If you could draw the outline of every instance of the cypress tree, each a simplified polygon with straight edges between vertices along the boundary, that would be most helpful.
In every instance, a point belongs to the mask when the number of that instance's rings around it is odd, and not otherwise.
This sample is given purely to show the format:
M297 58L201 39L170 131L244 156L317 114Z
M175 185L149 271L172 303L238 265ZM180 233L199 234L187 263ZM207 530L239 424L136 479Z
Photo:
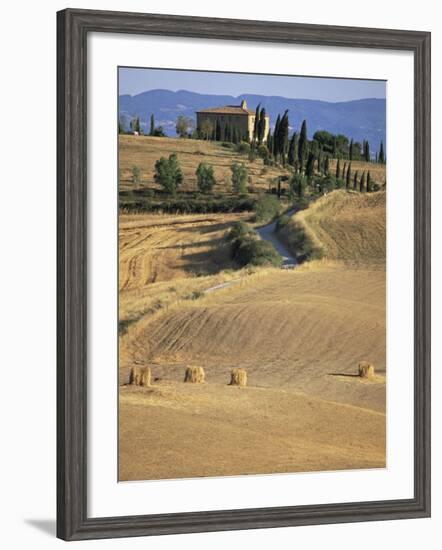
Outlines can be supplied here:
M371 178L370 171L368 171L367 174L367 192L371 192Z
M353 140L352 138L349 146L349 160L352 161L353 159Z
M254 144L257 141L258 137L258 130L260 118L260 103L258 103L258 104L255 111L255 117L254 122L253 135L252 140Z
M273 140L272 144L273 148L273 155L275 159L277 158L278 150L278 144L280 129L279 130L281 118L279 114L278 114L273 135Z
M360 181L360 192L364 192L365 190L365 172L363 172Z
M155 131L155 125L154 114L152 113L150 117L150 130L149 135L152 136L154 135Z
M310 151L306 165L305 174L308 178L311 178L314 174L314 170L315 158L314 154Z
M296 140L297 136L296 132L294 132L291 138L288 151L288 162L291 166L295 166L296 156Z
M358 172L357 170L354 174L353 184L353 188L355 191L358 190Z
M345 161L344 164L341 174L341 179L344 180L346 176L347 167L347 163Z
M366 162L370 162L370 157L369 142L366 140L364 140L364 157Z
M338 179L340 178L340 159L338 158L336 166L336 175L335 173L336 179Z
M217 141L221 141L221 128L219 120L216 121L215 139Z
M265 135L266 121L266 113L265 108L262 108L260 112L258 125L257 130L257 135L259 146L263 143Z
M324 167L324 173L325 175L329 175L330 168L329 157L327 156L325 160Z
M278 136L278 151L280 155L283 166L286 162L286 158L288 147L288 129L289 125L288 116L288 110L286 110L283 115L280 122Z
M298 158L301 170L302 170L304 162L307 156L308 150L307 126L306 120L303 120L301 127L299 139L298 144Z
M273 139L271 131L269 130L268 136L267 139L267 146L269 153L270 156L273 156Z
M346 189L348 190L350 189L351 179L351 161L348 166L348 168L346 174Z
M383 142L381 140L380 147L378 157L378 162L382 164L386 163L385 162L385 158Z

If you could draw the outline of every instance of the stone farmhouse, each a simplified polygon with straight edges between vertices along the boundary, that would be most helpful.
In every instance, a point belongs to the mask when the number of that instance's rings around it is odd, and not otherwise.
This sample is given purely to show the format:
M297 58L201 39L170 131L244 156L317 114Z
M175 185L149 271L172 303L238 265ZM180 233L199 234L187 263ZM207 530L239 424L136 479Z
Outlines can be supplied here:
M255 120L255 111L248 109L246 100L242 100L240 105L229 105L204 109L196 112L197 120L197 129L203 133L210 131L215 132L218 126L220 134L220 140L227 141L232 137L225 134L228 132L236 132L240 139L250 141L253 137L253 132ZM266 141L270 126L270 118L267 114L265 121L264 141Z

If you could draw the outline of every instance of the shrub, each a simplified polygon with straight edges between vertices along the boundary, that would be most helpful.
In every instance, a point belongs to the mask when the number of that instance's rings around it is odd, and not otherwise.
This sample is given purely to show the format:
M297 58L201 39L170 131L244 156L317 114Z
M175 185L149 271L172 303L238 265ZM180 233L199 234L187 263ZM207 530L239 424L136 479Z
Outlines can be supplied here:
M226 239L229 241L234 241L235 239L242 238L252 235L256 233L253 228L246 223L241 221L235 223L226 235Z
M268 146L261 144L258 148L258 156L264 160L267 159L270 155L269 151L267 147Z
M251 147L249 143L245 142L240 142L237 146L236 148L237 152L241 154L248 155L251 149Z
M166 137L166 135L162 126L159 126L154 129L152 134L151 135L155 137Z
M308 259L319 259L323 257L323 251L315 245L306 232L303 226L294 221L294 222L286 225L282 230L282 237L288 244L291 250L295 252L298 260L302 262Z
M237 193L246 193L246 187L248 176L248 171L245 165L241 163L234 162L231 166L232 178L232 184L233 190Z
M278 214L280 206L279 201L276 196L267 194L262 194L258 199L255 206L255 221L260 222L266 221L271 219Z
M183 177L177 156L175 154L171 154L168 159L161 157L155 164L155 171L154 180L158 183L170 194L175 195L178 186L182 183Z
M139 167L137 166L133 166L132 171L132 181L134 184L138 184L141 183L141 171Z
M251 149L250 150L248 154L248 158L249 162L252 162L256 160L257 156L255 150Z
M287 215L283 215L277 219L275 230L278 231L280 230L288 224L290 220L290 217Z
M290 188L300 199L304 196L307 182L305 176L298 174L293 175L293 176L290 181Z
M270 243L266 241L247 238L246 237L238 247L235 255L235 259L239 264L243 266L247 265L262 266L266 265L281 266L282 262L282 258L280 255Z
M200 163L196 171L198 189L204 193L211 192L216 182L214 175L213 168L211 165L204 163Z

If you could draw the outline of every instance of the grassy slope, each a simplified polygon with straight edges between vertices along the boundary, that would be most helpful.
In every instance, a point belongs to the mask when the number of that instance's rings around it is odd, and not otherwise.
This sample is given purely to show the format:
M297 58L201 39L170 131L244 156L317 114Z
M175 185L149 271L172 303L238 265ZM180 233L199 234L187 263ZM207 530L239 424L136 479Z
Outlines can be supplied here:
M295 215L283 231L283 236L287 243L293 247L293 233L297 227L302 227L316 249L320 250L325 258L333 260L343 260L347 262L355 262L385 264L386 250L386 192L364 194L339 190L322 197L309 208Z
M195 172L200 162L208 163L213 166L216 180L215 192L226 192L231 190L231 172L230 167L233 161L243 162L247 165L251 179L250 185L262 190L268 188L273 179L277 176L289 172L275 167L264 167L262 159L249 162L247 157L224 147L219 143L201 140L162 138L154 138L146 136L133 136L119 135L121 181L120 190L133 189L135 185L131 184L132 169L134 165L140 167L142 181L138 188L159 188L153 179L155 162L162 156L168 157L172 153L177 154L184 176L181 189L185 191L193 191L197 189Z
M286 170L276 167L265 167L261 158L249 163L247 156L241 155L228 148L223 147L220 143L201 140L165 138L155 138L147 136L139 136L119 135L120 171L120 190L125 190L137 188L159 188L153 179L155 162L162 156L168 157L172 153L177 154L184 174L183 191L195 191L197 187L195 172L200 162L208 163L213 166L217 183L214 192L227 192L231 190L231 172L230 167L233 161L243 162L247 165L251 179L251 184L257 191L266 190L271 186L275 185L274 181L277 176L290 173ZM385 180L385 166L359 161L352 161L352 173L357 170L361 176L363 171L370 171L373 181L383 184ZM138 166L141 171L141 184L135 187L132 181L132 166ZM336 166L336 161L332 160L330 164L330 172L334 173ZM341 161L341 168L345 164Z

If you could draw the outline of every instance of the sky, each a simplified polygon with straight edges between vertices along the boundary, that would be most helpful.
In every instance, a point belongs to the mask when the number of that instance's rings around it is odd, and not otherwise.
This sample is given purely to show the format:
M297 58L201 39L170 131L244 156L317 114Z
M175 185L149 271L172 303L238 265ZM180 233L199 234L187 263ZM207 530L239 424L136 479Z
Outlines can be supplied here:
M386 98L386 81L375 80L341 79L316 77L288 76L214 72L119 67L119 94L135 95L152 89L166 89L172 91L185 90L199 93L237 96L245 94L273 95L299 99L313 99L334 102L347 101L366 98Z

